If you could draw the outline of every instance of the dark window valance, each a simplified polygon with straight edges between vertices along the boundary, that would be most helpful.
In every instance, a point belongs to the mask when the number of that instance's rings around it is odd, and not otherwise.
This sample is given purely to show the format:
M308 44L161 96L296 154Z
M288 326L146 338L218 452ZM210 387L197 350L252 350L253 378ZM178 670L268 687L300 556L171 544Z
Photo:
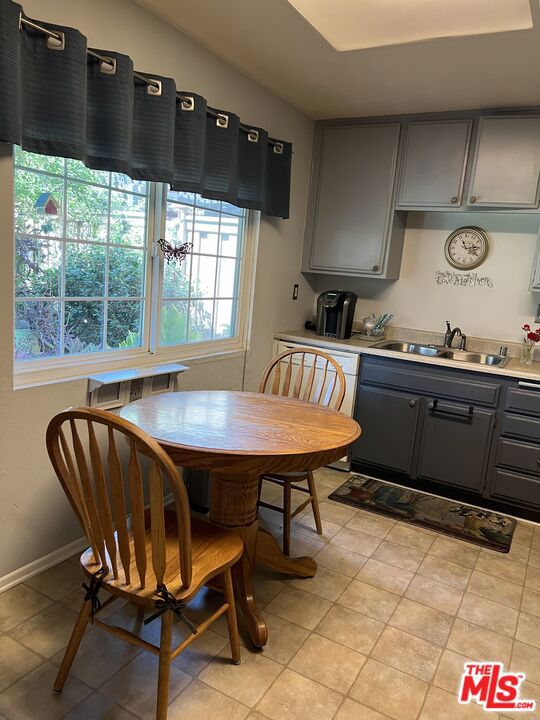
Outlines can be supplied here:
M85 37L78 30L27 18L20 5L9 0L0 0L0 141L18 145L31 152L78 159L91 168L121 172L135 179L169 183L173 189L199 193L204 197L221 200L283 218L288 218L292 148L290 143L270 138L264 129L246 125L231 111L209 108L204 98L190 91L178 91L172 78L135 71L130 58L114 51L88 48Z

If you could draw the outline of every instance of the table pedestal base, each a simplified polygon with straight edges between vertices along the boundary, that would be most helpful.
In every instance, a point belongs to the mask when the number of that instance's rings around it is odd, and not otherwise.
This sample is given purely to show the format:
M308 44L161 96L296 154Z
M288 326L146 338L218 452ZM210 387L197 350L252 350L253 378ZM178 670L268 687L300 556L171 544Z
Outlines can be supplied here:
M282 551L275 537L265 528L259 527L257 538L256 555L256 560L258 564L263 565L284 574L302 578L308 578L312 577L316 574L317 566L316 562L310 556L294 557L288 557Z
M266 528L259 527L257 516L257 499L259 474L246 476L218 472L213 475L210 520L215 523L239 535L243 539L245 550L243 557L232 569L235 594L238 606L242 612L251 640L256 647L262 647L266 644L268 636L267 628L254 599L253 590L252 575L256 562L283 573L297 577L314 577L317 567L315 561L309 557L290 558L283 554L276 539Z

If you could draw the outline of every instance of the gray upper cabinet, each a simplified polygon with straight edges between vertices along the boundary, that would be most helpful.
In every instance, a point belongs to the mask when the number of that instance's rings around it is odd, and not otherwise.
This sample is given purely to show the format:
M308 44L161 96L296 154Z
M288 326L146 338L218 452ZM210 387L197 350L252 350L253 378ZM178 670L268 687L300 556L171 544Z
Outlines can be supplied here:
M401 218L393 211L395 178L400 132L400 123L377 123L352 125L322 125L315 149L315 160L311 194L311 203L306 232L303 271L388 278L398 277L401 258L404 226Z
M402 209L421 208L458 208L461 204L463 186L472 122L471 120L450 120L446 121L412 122L407 124L398 192L397 207Z
M535 255L530 283L529 288L532 292L540 292L540 232L537 239Z
M505 116L483 117L479 119L467 204L478 207L535 208L538 204L538 192L540 173L540 116Z

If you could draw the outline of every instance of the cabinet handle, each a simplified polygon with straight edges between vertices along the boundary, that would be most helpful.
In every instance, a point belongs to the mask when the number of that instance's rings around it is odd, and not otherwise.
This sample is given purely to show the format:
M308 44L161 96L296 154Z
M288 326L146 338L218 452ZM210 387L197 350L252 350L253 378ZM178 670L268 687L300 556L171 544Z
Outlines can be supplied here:
M540 384L531 382L523 381L518 381L518 386L521 387L526 387L531 389L540 390Z
M414 408L416 404L416 400L411 399L409 402L410 407L413 408Z
M439 412L439 413L468 419L472 419L474 411L473 405L468 406L468 408L450 407L446 407L438 403L440 402L436 399L428 403L428 409L433 412Z
M540 459L537 459L536 462L537 466L539 466L540 468Z
M456 204L458 200L459 199L455 196L454 195L451 199L451 203L454 204Z
M476 203L477 199L477 197L475 196L471 196L470 199L470 201L472 204Z
M379 266L378 265L374 265L372 269L375 273L376 272L379 270Z

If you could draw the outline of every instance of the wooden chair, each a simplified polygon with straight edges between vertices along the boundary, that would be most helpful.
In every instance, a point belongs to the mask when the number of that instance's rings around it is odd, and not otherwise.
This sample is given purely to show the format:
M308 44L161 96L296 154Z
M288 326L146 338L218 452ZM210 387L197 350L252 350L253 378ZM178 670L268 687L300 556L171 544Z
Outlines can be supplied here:
M75 408L61 413L52 419L47 430L47 448L53 467L90 543L80 560L83 570L91 579L54 685L55 692L61 692L88 623L93 621L96 626L159 656L156 719L164 720L167 716L170 662L223 614L227 613L232 658L236 664L240 662L240 649L231 573L231 567L243 554L243 543L239 537L204 521L191 518L185 488L179 472L165 452L156 441L132 424L108 412L87 408ZM161 626L159 647L122 628L111 625L93 615L118 597L122 597L137 605L139 618L143 619L145 608L160 617ZM196 627L182 614L184 607L207 581L219 574L223 578L225 601L213 614ZM172 627L176 615L192 629L176 648L172 649ZM125 478L116 439L123 439L129 457ZM100 586L113 595L101 605L96 595ZM174 509L164 505L164 489L172 494ZM105 439L106 458L102 453L97 435ZM147 500L150 506L145 511L144 478L147 482Z
M345 376L341 367L335 359L321 351L311 347L284 351L273 359L265 370L260 383L259 392L292 397L319 404L339 410L342 404L346 387ZM317 532L322 535L322 525L314 477L311 471L278 475L264 475L259 482L259 491L258 506L277 511L283 514L283 553L290 555L291 520L307 506L311 504ZM264 480L283 486L283 507L261 501L261 493ZM308 498L293 511L291 507L292 490L297 490L308 494ZM297 483L307 482L307 487Z

